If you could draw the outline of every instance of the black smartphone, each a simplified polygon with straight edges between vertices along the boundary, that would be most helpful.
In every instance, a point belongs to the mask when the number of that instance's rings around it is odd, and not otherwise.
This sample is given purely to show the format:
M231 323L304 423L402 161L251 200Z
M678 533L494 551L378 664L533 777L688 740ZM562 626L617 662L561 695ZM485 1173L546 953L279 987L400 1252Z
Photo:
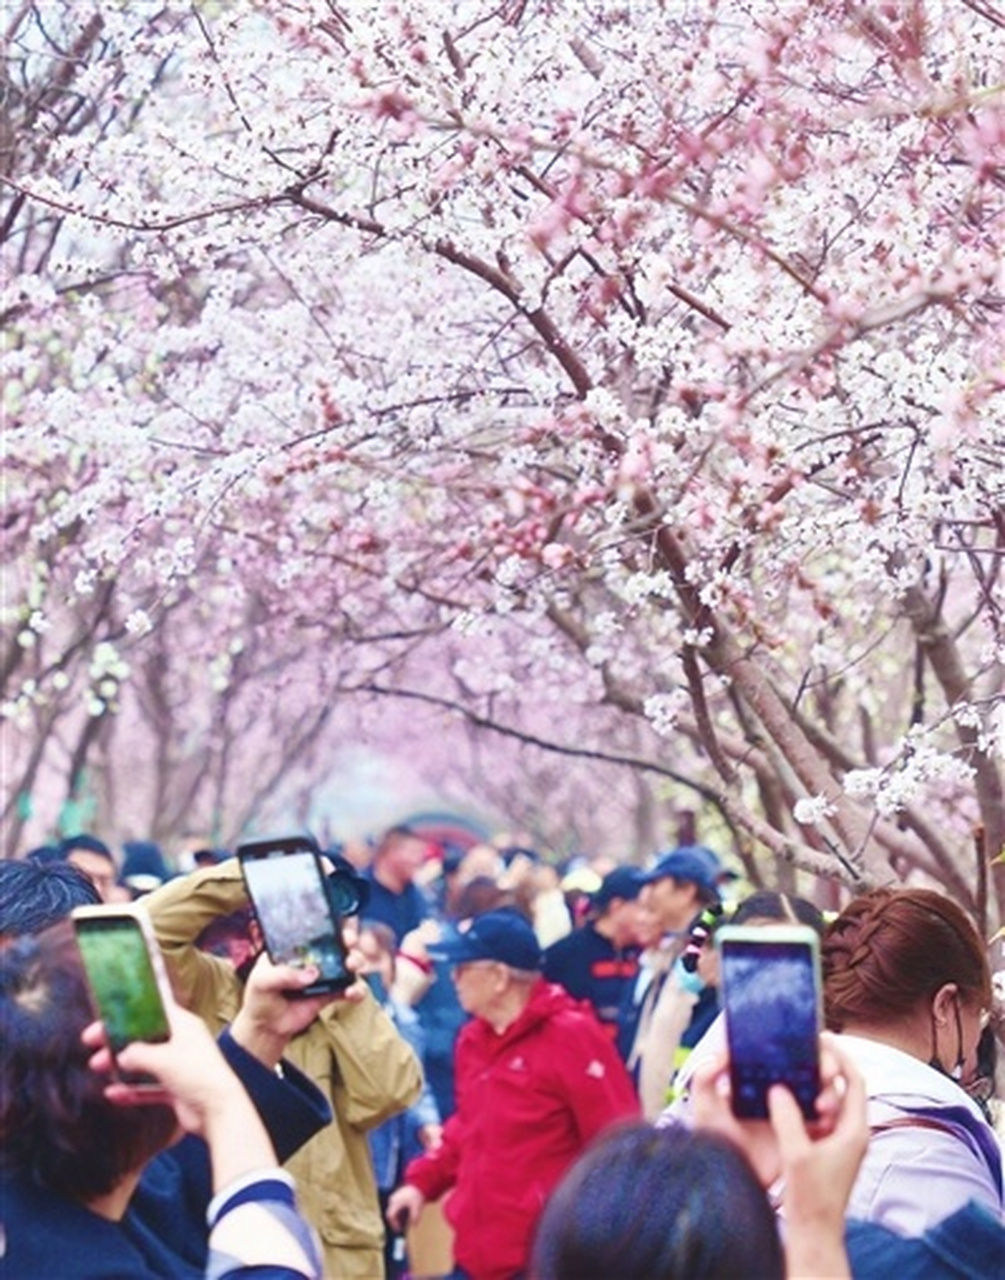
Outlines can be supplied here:
M767 1093L771 1084L782 1083L793 1093L806 1120L817 1118L816 1100L820 1092L819 1037L822 1025L822 1006L818 934L809 927L783 924L764 926L723 926L715 935L720 955L722 993L730 1060L732 1110L739 1119L767 1119Z
M164 1042L171 1036L165 1001L171 1000L170 987L162 956L145 909L137 904L104 904L74 908L71 917L95 1013L102 1021L113 1058L133 1041ZM115 1069L120 1080L138 1086L161 1087L150 1076Z
M364 981L366 982L378 1003L383 1006L387 1002L388 994L384 981L380 974L376 972L371 972L364 975Z
M261 929L269 956L273 963L302 967L313 965L321 972L318 980L295 994L305 996L342 991L355 980L346 965L347 951L339 918L334 910L320 856L315 844L308 837L284 837L241 844L237 851L247 892Z

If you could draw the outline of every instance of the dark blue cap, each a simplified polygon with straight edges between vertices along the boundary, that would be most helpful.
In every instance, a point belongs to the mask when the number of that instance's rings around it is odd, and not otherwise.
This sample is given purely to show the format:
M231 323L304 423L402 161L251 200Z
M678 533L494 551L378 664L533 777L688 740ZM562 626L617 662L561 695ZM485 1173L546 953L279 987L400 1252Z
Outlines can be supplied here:
M637 898L645 882L642 872L637 868L629 866L621 866L614 869L605 876L600 886L590 898L594 907L605 906L615 899L633 900Z
M722 868L717 855L713 851L702 846L683 846L661 855L654 865L644 874L643 883L648 884L669 877L685 882L693 882L706 891L718 895Z
M64 837L59 843L58 847L64 860L75 850L94 853L105 858L114 864L115 859L108 845L97 837L86 833L79 833L72 836Z
M435 959L443 959L454 965L480 960L495 961L517 969L528 970L540 969L542 962L542 952L533 928L524 916L512 909L506 908L487 912L474 918L467 928L463 928L453 937L428 945L428 953Z

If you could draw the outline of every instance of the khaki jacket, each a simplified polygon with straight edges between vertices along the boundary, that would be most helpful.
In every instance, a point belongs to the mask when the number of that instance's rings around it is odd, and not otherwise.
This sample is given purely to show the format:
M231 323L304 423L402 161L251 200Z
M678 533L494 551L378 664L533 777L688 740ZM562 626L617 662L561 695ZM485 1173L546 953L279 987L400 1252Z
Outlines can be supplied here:
M333 1280L379 1280L384 1274L382 1251L384 1232L366 1134L368 1130L411 1105L421 1093L423 1071L414 1053L369 992L362 1003L337 1002L327 1007L309 1028L289 1042L285 1057L318 1085L332 1104L335 1119L289 1160L286 1167L296 1180L301 1209L320 1234L325 1257L325 1275ZM171 881L144 899L179 1000L200 1015L216 1034L233 1019L241 1003L241 984L229 962L201 952L193 943L207 924L248 904L238 862L234 859Z
M680 1041L690 1022L698 996L681 989L672 967L683 946L678 941L671 949L657 951L652 957L653 979L645 995L643 1007L628 1064L630 1069L637 1069L638 1091L644 1119L654 1121L667 1106L669 1089Z

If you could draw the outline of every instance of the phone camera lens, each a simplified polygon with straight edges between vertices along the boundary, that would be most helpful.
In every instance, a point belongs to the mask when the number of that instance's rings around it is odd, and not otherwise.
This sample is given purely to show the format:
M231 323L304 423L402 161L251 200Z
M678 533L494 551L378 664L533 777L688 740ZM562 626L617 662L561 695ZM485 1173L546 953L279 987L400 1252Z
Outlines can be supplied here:
M340 915L352 915L359 910L360 902L358 890L350 877L340 872L336 872L328 876L328 887L331 904L334 911Z

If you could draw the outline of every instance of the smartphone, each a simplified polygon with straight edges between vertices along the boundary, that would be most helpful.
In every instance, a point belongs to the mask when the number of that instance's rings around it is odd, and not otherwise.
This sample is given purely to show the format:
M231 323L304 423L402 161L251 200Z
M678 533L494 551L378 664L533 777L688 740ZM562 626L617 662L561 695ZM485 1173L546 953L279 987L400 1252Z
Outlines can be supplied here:
M321 972L318 980L295 994L305 996L342 991L355 980L346 965L347 949L338 915L333 908L324 871L316 845L308 837L285 837L242 844L237 850L247 892L263 934L269 956L273 963L302 967L313 965Z
M796 1098L805 1119L816 1119L816 1100L820 1092L819 1042L822 1020L819 939L815 931L805 926L780 924L767 926L722 926L715 935L720 956L722 995L730 1060L732 1111L740 1119L767 1119L767 1091L774 1082L784 1084Z
M170 987L162 956L145 909L136 903L81 906L71 911L71 918L95 1012L104 1025L107 1042L114 1057L133 1041L163 1042L171 1037L166 1005L171 998ZM118 1078L133 1085L160 1087L150 1075L126 1072L116 1067Z
M382 977L378 972L373 972L363 975L366 982L378 1003L382 1006L386 1004L388 997L388 992Z

